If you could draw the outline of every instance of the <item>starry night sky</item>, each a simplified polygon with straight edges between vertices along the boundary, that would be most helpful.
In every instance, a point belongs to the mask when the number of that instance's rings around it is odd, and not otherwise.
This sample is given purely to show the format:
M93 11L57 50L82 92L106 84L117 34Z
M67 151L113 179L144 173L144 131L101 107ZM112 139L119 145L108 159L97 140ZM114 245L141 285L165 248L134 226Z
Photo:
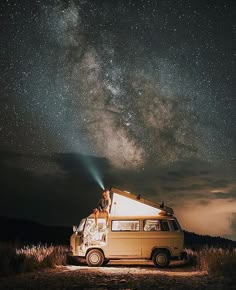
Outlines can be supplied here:
M184 229L204 234L218 235L236 239L236 147L235 46L236 26L235 1L218 0L214 1L122 0L76 0L72 1L28 0L2 0L0 6L1 35L0 50L1 55L0 86L0 163L1 185L0 208L1 215L27 218L45 223L72 225L95 207L101 192L98 179L106 186L113 186L137 193L158 202L164 201L173 208Z

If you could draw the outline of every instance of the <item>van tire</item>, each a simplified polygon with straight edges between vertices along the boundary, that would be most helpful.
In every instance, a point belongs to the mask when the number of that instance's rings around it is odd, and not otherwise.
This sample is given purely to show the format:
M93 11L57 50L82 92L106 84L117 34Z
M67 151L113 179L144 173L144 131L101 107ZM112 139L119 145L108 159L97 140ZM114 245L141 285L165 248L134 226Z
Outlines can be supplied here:
M156 251L155 251L153 255L152 260L155 266L159 268L163 268L168 266L170 262L169 253L167 251L163 251L160 250Z
M86 256L86 261L88 265L88 266L97 267L102 266L104 262L104 257L103 253L99 250L97 249L93 249L89 251Z

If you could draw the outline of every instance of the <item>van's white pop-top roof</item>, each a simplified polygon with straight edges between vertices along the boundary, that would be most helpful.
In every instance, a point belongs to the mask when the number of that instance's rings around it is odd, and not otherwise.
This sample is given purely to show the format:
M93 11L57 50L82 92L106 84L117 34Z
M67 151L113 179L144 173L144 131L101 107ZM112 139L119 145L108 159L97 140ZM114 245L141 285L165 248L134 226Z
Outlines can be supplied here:
M174 213L172 208L165 206L162 204L155 203L144 199L139 195L137 196L128 192L120 190L115 188L111 188L111 194L112 202L110 211L110 215L113 216L154 216L160 214L164 214L173 215Z

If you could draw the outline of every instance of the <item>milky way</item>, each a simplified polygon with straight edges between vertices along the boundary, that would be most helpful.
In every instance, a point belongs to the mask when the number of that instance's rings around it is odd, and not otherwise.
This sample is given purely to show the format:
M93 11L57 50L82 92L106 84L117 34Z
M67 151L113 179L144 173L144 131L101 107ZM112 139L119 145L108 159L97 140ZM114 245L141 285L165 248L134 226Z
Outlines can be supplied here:
M78 212L86 216L91 210L91 204L98 196L98 184L116 184L121 188L140 193L155 200L164 200L174 208L183 226L190 230L236 238L235 200L236 194L236 149L235 48L234 44L236 33L234 1L202 1L188 0L184 1L154 0L76 0L72 1L54 0L5 0L0 3L1 36L0 49L1 56L0 87L0 163L1 184L0 209L2 215L18 216L46 222L70 224L78 218Z
M232 116L233 99L230 91L232 83L231 72L233 65L230 53L231 45L229 40L224 41L219 25L214 25L217 17L229 34L235 29L225 17L232 17L230 10L230 2L201 7L188 0L188 7L182 11L182 4L177 5L167 1L122 1L118 3L107 1L69 1L67 5L62 1L35 1L35 5L26 4L22 8L18 2L5 1L10 15L4 15L12 37L7 41L13 51L2 50L9 66L4 68L4 77L14 81L4 86L6 94L18 101L13 108L7 100L1 112L12 119L6 127L2 128L5 144L10 144L20 151L47 152L75 152L107 157L116 167L142 168L149 162L163 165L187 158L202 158L209 161L234 159L233 146L235 141L230 133L235 132L235 120ZM19 142L19 132L26 136ZM209 16L212 8L215 12L214 16ZM222 88L228 89L226 95ZM29 139L28 132L32 134Z

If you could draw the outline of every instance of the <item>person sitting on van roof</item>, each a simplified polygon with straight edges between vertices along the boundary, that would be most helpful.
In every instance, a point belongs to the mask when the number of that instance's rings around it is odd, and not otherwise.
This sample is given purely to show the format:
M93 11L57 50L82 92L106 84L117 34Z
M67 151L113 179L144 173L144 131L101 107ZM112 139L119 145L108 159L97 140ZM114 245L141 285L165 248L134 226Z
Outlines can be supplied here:
M95 225L97 226L98 217L100 213L103 213L105 215L106 219L106 225L108 226L109 215L111 203L110 195L110 191L108 189L104 189L102 195L103 196L99 201L98 206L93 212L95 216Z

